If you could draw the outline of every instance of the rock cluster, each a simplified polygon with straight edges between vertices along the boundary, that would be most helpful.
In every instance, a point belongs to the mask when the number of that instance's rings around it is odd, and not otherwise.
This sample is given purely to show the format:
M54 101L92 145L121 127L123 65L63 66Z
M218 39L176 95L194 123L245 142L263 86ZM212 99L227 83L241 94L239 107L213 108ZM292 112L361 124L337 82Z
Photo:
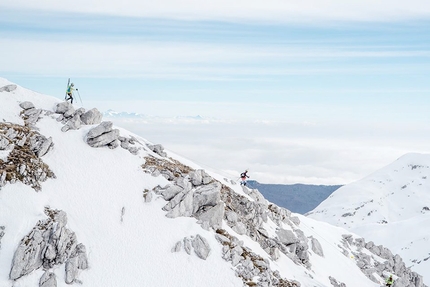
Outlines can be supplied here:
M381 245L376 245L371 241L366 243L364 238L354 238L350 235L343 235L343 247L345 255L350 252L351 246L355 246L358 251L351 253L354 255L357 265L368 278L377 283L379 283L373 274L376 274L381 277L386 277L385 274L390 274L395 275L395 287L423 287L424 285L422 276L410 270L404 263L399 255L393 255L389 249ZM364 250L370 251L371 255L367 254Z
M92 125L101 123L102 118L102 114L95 108L92 109L86 112L84 108L80 108L75 110L74 106L68 102L62 102L57 104L54 108L54 112L61 115L57 116L57 121L62 122L64 125L61 130L66 133L69 130L76 130L80 129L82 125Z
M287 231L280 228L278 237L271 238L268 233L263 227L263 223L271 216L280 222L295 226L290 219L288 211L279 207L273 208L276 212L271 211L267 202L257 190L244 189L251 199L245 197L236 193L231 189L211 177L203 170L194 170L170 159L151 157L147 157L142 169L155 176L162 175L172 183L164 187L158 186L151 190L156 194L162 196L167 202L163 209L167 212L166 216L172 218L182 216L195 217L205 230L221 230L223 219L236 233L248 236L257 242L276 260L279 256L279 252L285 252L295 263L309 266L308 241L301 230ZM237 266L239 261L241 267L236 267L239 276L243 279L244 283L250 283L255 276L260 276L259 286L298 286L300 285L281 278L270 270L270 264L255 254L247 256L252 251L240 245L233 251L229 251L225 248L225 259L232 262L233 266ZM294 239L290 242L283 234L290 232ZM173 251L181 250L181 241L174 246ZM184 247L187 251L187 240L183 240ZM145 199L149 196L147 191L144 195Z
M164 147L163 146L159 144L153 145L148 144L147 146L150 150L159 155L162 157L166 157L167 155L168 154L164 151Z
M191 251L194 250L194 253L200 258L204 260L209 256L211 250L210 246L208 242L205 238L198 234L194 238L193 236L190 238L186 237L182 240L177 242L173 248L172 247L172 252L180 252L183 248L185 252L189 255L191 255Z
M43 112L48 112L41 109L36 109L33 103L27 101L25 102L20 103L20 107L24 110L21 113L21 117L24 119L25 125L30 127L34 127L35 123L39 120L42 113Z
M162 175L171 182L165 187L158 186L153 189L153 193L163 197L167 202L163 209L167 212L166 216L171 217L185 216L197 218L202 227L208 230L216 230L216 237L223 246L223 258L233 265L239 277L249 286L301 286L298 282L281 279L276 272L271 271L269 262L254 254L233 236L221 229L222 223L226 224L235 232L240 235L245 235L257 242L270 256L272 260L277 260L282 253L297 264L312 270L310 259L311 253L324 258L324 251L319 241L312 236L307 237L299 227L301 223L298 217L292 215L290 211L267 202L257 190L249 189L243 186L243 191L247 196L240 195L211 177L203 170L194 170L170 158L151 156L145 158L145 163L142 167L144 171L155 176ZM358 266L370 279L376 282L375 273L382 277L384 273L397 274L396 287L424 287L422 277L406 268L399 255L393 256L387 248L364 242L364 238L353 240L352 235L344 235L343 246L338 245L347 257L353 252ZM191 252L190 245L190 239L185 239L176 244L172 251L179 251L183 247L187 252ZM278 227L274 235L269 235L263 224L269 219L274 222ZM365 248L376 256L385 259L384 263L372 258L366 252L355 252ZM330 281L334 287L346 286L331 276ZM152 199L152 191L144 192L145 201ZM253 282L254 278L258 278L258 282ZM159 154L154 148L155 153Z
M217 229L215 235L216 239L223 245L222 255L225 260L230 262L236 271L236 275L241 278L246 286L256 286L267 287L271 286L286 287L298 287L302 285L299 282L291 281L281 278L279 272L271 270L269 261L252 252L252 250L244 246L242 241L240 241L235 237L229 234L224 229Z
M14 255L12 265L9 276L11 280L16 280L30 273L35 270L42 268L45 272L40 280L39 287L49 287L56 286L56 276L50 270L55 269L60 265L65 264L65 283L70 284L76 282L80 282L78 279L79 272L88 268L88 263L85 246L77 241L75 233L66 227L67 221L67 216L65 212L60 210L55 210L45 207L45 213L49 218L38 222L31 232L22 239Z
M98 147L107 146L113 149L119 146L119 139L118 141L119 133L119 129L112 129L113 122L106 121L95 127L91 129L88 133L86 137L86 143L92 147Z
M168 212L165 216L172 218L183 216L188 217L192 216L198 219L198 221L205 229L221 227L224 211L224 204L220 201L221 185L219 182L211 181L207 180L208 176L203 170L197 170L184 177L177 177L173 183L164 187L156 186L153 190L157 195L161 195L168 202L162 209Z
M7 85L0 88L0 92L11 92L15 90L16 90L17 86L13 84L9 84L11 85Z
M101 147L107 147L111 149L114 149L120 146L124 149L128 150L131 154L137 155L139 151L144 147L137 139L132 136L129 138L121 136L118 129L113 129L113 123L109 121L104 121L97 126L91 129L87 134L86 139L86 143L92 147L96 148Z
M51 150L54 145L51 137L47 138L36 131L30 129L30 127L16 124L0 123L0 150L8 151L7 160L0 159L0 188L7 183L14 183L19 180L25 184L30 185L36 190L41 190L40 182L44 182L49 178L55 178L55 174L49 169L49 166L44 163L41 158Z

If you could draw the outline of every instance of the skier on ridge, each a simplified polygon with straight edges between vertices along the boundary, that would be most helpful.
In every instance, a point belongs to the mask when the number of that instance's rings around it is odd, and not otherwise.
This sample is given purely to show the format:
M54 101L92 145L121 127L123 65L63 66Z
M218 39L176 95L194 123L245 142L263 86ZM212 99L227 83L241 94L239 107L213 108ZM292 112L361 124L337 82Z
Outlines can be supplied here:
M387 277L386 283L386 286L389 287L391 287L392 286L394 281L392 275L390 275L388 279Z
M245 172L241 173L240 177L241 179L240 185L246 186L246 179L250 177L247 175L248 170L245 170Z
M74 90L78 91L77 87L75 90L74 85L74 83L71 83L68 87L66 93L66 101L71 100L71 104L73 104L73 92Z

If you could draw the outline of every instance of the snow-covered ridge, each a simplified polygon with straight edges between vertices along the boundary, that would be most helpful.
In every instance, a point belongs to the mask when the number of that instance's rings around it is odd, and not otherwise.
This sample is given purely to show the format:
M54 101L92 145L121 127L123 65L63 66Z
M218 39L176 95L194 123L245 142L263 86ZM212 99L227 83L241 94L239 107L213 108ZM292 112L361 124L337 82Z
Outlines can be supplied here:
M394 274L399 286L423 286L421 277L407 268L399 256L394 256L388 249L373 244L342 229L295 214L266 201L257 190L248 189L199 166L111 123L103 121L97 109L75 109L70 104L17 87L13 90L0 92L0 111L5 123L22 127L23 134L0 132L0 136L9 142L3 150L14 148L16 143L9 135L19 135L19 141L27 145L26 133L36 132L52 143L44 153L34 153L57 176L41 181L38 193L23 181L4 179L0 194L0 286L67 286L78 283L86 286L202 286L242 286L379 286L388 274ZM5 155L6 160L0 159L0 175L9 156ZM0 79L0 84L12 84Z
M392 251L401 255L412 269L429 278L429 263L430 253L428 228L430 227L430 173L430 155L424 154L411 153L403 156L391 164L356 182L345 186L334 192L329 198L307 215L312 218L326 221L331 224L346 228L371 240L389 247Z

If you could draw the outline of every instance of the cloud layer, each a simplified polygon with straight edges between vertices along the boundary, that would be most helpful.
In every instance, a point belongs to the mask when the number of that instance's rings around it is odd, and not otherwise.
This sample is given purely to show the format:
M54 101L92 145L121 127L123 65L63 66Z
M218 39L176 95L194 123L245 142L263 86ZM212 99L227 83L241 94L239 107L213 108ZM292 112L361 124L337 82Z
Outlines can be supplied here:
M249 169L253 179L266 183L346 184L359 179L392 162L404 154L410 152L428 152L426 144L430 139L429 132L418 136L407 132L408 127L389 128L383 125L371 128L361 125L349 125L340 123L328 126L317 124L270 122L254 122L159 118L147 118L143 120L127 120L113 119L114 123L127 128L154 143L161 143L166 148L199 164L204 168L216 171L234 180L245 169Z
M424 0L403 1L399 0L382 0L378 1L366 0L354 0L344 1L340 0L324 1L312 0L292 1L270 0L263 1L253 0L238 0L234 1L224 0L215 1L203 0L185 0L141 1L135 0L113 1L94 0L90 2L82 0L76 0L72 3L54 0L49 0L38 2L19 0L5 0L1 2L3 7L19 9L32 9L52 11L105 14L144 17L202 20L254 20L288 22L299 22L327 20L346 21L381 21L428 17L430 13L430 4Z

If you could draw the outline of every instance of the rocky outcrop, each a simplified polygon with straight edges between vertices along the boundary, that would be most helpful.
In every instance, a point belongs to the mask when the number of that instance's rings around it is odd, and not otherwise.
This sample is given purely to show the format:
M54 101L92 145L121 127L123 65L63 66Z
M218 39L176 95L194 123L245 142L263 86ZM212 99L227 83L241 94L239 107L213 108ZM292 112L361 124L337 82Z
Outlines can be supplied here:
M38 269L48 270L55 268L65 263L66 281L69 284L76 281L80 270L84 270L88 268L88 262L85 248L82 244L78 243L75 233L66 227L67 221L67 216L65 212L60 210L55 210L45 207L45 213L49 218L43 221L39 221L29 234L22 239L14 255L12 265L9 276L11 280L16 280ZM56 281L55 276L48 272L45 272L40 281L39 286L56 286Z
M197 234L195 237L191 236L191 238L186 237L182 240L177 242L173 248L172 247L172 252L180 252L183 246L185 252L189 255L191 255L191 251L194 250L194 253L201 259L206 260L207 258L210 254L211 249L209 244L207 240L203 237L201 235Z
M80 129L82 125L91 125L100 124L102 119L102 114L95 108L92 109L86 112L84 108L75 109L73 105L66 101L62 102L56 104L54 108L54 113L61 114L57 118L57 120L65 125L60 129L64 132L71 130L76 130Z
M19 181L31 186L36 190L41 190L41 182L45 181L49 178L55 178L55 174L50 170L49 166L45 164L41 158L49 152L55 146L51 138L47 138L29 127L15 124L0 123L0 150L7 150L8 154L6 160L0 159L0 188L8 183L12 184Z
M222 229L217 229L215 235L216 239L222 244L222 256L226 261L231 262L237 276L243 280L245 286L262 286L297 287L301 286L300 283L293 280L288 280L280 277L279 272L271 270L269 261L256 254L250 249L244 246L242 241L239 240Z
M162 209L168 212L165 216L172 218L183 216L188 217L192 216L198 219L198 221L205 229L221 227L224 213L224 204L220 201L221 183L207 180L196 180L196 177L184 176L177 177L173 183L164 187L159 186L153 189L154 193L162 196L168 202ZM204 174L203 170L196 172L190 172L193 174ZM207 182L207 184L203 184L203 182ZM174 178L176 176L170 175ZM194 185L193 182L198 185Z
M393 255L389 249L381 245L375 245L372 241L366 242L364 238L353 238L353 236L349 234L345 234L343 237L343 245L341 247L347 257L351 252L355 259L357 265L367 277L376 283L379 283L378 279L373 275L376 274L384 279L386 274L393 274L395 278L395 287L424 287L422 276L410 270L404 263L399 255ZM357 251L353 251L351 247L355 247Z
M17 85L11 84L9 85L7 85L0 88L0 92L11 92L17 89Z
M92 147L101 147L105 146L112 147L116 147L115 143L118 139L119 135L119 130L117 129L112 129L112 122L108 121L107 122L103 122L99 125L89 131L86 137L86 143Z

